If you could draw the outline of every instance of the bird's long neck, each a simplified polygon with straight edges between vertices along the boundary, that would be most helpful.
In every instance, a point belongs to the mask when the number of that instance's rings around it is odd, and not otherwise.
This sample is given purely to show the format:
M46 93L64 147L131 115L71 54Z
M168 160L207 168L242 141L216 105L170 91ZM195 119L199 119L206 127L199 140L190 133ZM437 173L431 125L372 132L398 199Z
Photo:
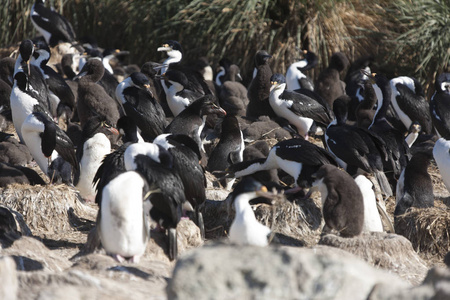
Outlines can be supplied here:
M249 203L252 197L246 194L242 194L235 198L234 204L236 212L236 215L235 219L239 220L243 220L246 222L256 221L256 218L252 209Z
M374 117L372 125L373 124L381 120L385 120L388 109L391 102L391 89L389 83L386 79L386 82L384 81L380 83L376 82L379 87L381 91L382 95L381 100L379 97L378 100L378 108Z

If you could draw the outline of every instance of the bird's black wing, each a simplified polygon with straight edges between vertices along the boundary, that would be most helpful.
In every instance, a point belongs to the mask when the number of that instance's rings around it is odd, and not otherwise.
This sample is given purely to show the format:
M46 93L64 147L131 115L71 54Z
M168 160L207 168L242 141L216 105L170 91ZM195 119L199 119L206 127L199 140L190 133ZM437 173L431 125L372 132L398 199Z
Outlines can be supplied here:
M310 118L319 123L323 125L328 125L331 121L330 115L327 108L314 99L304 94L297 93L292 91L285 90L281 97L283 99L287 100L287 101L291 100L292 104L289 109L297 115Z

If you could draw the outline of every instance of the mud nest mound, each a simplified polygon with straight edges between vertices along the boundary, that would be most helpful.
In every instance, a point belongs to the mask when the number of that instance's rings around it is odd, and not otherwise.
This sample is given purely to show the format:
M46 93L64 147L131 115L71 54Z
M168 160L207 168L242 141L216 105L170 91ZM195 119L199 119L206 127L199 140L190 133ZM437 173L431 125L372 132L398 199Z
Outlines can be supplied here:
M321 237L319 244L342 249L358 256L374 266L393 271L403 278L414 284L419 284L425 277L428 269L425 263L413 249L410 241L399 235L390 233L376 232L370 232L351 238L346 238L330 234L325 235Z
M33 235L42 235L78 231L91 224L90 220L95 220L96 211L93 207L83 204L78 192L75 189L63 184L43 186L39 185L34 186L14 184L0 190L0 204L12 209L22 214L25 221Z
M436 256L442 259L450 250L450 237L449 233L450 223L450 210L446 207L435 207L437 206L429 208L410 208L406 213L395 218L395 227L396 233L400 234L410 240L415 250L426 258Z
M261 205L256 208L255 213L258 220L270 228L276 235L274 241L283 244L294 246L311 246L317 244L322 226L323 219L320 207L315 202L312 198L304 200L287 201L283 195L279 195L274 200L272 205Z

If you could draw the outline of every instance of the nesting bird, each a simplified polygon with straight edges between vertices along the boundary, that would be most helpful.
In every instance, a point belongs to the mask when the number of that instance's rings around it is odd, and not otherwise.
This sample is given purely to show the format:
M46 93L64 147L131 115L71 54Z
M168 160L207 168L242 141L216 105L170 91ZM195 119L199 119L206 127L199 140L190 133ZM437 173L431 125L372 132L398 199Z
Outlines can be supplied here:
M250 178L241 180L231 194L231 200L235 210L236 214L230 228L229 237L230 241L234 244L241 245L248 245L264 247L268 245L271 232L270 228L258 222L252 209L249 203L249 201L257 197L266 196L267 198L267 189L254 179Z
M396 197L396 207L394 213L395 216L404 214L409 207L434 207L434 202L433 185L431 177L428 172L428 168L433 157L430 148L426 151L415 153L401 174L397 184Z

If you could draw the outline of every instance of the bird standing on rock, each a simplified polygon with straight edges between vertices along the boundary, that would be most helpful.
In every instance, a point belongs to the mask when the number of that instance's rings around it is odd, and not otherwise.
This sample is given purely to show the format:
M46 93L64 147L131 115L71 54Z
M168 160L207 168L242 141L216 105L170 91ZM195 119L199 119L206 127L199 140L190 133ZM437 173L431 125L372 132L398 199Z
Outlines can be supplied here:
M351 237L359 235L362 231L364 222L364 206L363 197L358 186L352 177L346 172L331 165L323 165L314 176L315 180L313 186L318 188L322 197L322 206L323 216L325 221L324 232L333 229L339 232L342 237Z

